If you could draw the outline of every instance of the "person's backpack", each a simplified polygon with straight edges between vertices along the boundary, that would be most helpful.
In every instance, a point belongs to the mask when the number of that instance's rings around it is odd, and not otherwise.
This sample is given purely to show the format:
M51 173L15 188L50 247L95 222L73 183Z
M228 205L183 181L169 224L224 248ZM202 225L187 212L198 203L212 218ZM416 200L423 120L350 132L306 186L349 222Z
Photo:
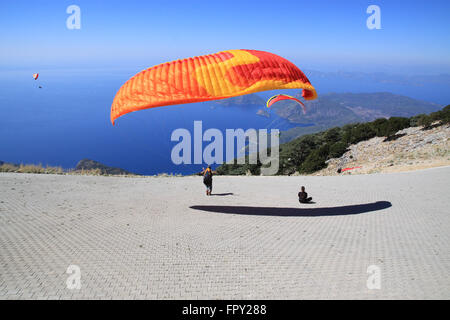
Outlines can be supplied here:
M203 182L206 184L210 184L212 181L212 174L211 170L207 170L204 175Z

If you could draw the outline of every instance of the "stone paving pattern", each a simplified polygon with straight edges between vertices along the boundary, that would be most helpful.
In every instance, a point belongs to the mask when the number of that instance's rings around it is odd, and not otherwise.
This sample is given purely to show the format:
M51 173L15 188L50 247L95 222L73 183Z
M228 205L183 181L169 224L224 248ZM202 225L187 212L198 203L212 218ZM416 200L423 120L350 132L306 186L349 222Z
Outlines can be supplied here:
M323 177L215 177L213 193L222 194L206 197L201 177L131 178L111 177L43 175L0 173L0 299L415 299L450 299L450 167L403 173ZM78 265L81 271L81 289L67 289L68 265ZM381 271L381 289L367 289L367 267L377 265ZM299 205L296 192L304 184L317 203L308 205ZM389 207L375 209L377 202L389 203ZM375 210L361 210L356 207L345 207L359 204Z

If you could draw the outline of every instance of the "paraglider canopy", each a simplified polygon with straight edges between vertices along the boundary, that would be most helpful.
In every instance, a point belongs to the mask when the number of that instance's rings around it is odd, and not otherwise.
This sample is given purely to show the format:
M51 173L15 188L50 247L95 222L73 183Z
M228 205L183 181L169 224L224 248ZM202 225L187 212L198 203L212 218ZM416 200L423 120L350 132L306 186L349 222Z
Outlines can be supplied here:
M34 73L33 75L33 79L36 80L38 79L39 75L39 73Z
M112 103L110 116L112 124L119 117L130 112L149 108L222 99L269 90L282 89L303 89L302 96L307 100L314 100L317 96L315 89L301 70L289 61L277 55L268 52L253 50L229 50L218 53L163 63L143 71L132 77L119 89Z
M337 171L337 173L342 173L346 171L354 170L355 169L359 169L363 167L361 166L356 166L354 167L345 168L343 169L339 168Z
M294 97L287 95L283 94L279 94L269 98L266 105L268 109L269 108L275 103L284 100L290 100L294 101L298 103L302 106L303 113L306 114L306 112L305 105L298 99Z

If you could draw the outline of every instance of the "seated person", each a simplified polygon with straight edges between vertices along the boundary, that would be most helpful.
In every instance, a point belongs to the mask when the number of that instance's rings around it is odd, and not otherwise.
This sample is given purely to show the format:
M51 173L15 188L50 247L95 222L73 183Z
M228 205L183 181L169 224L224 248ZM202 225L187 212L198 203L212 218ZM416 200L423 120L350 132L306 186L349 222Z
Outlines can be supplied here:
M308 199L308 195L305 191L305 187L303 185L301 188L301 192L298 193L299 201L301 203L309 203L312 199L312 197L309 197Z

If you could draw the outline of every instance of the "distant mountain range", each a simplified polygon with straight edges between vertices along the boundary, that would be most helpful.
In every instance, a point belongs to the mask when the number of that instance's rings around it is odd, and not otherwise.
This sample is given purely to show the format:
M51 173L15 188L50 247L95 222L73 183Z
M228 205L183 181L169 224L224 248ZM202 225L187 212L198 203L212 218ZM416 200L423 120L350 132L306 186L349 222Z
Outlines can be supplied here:
M388 84L405 85L419 87L427 85L443 85L447 86L450 85L450 74L427 75L413 74L415 75L397 74L390 74L383 72L374 72L370 73L364 72L351 72L347 71L325 72L314 70L303 70L310 80L325 79L333 79L338 80L347 79L367 82Z
M219 100L217 100L212 102L214 105L228 107L232 106L233 107L252 107L256 108L265 106L266 102L263 98L256 94L249 94L247 95L240 96Z
M282 142L286 142L305 133L317 132L329 128L357 122L367 122L372 121L378 118L401 117L410 117L419 114L426 114L439 110L443 107L440 105L386 92L381 92L377 93L331 93L319 96L319 98L313 101L305 102L307 113L304 115L296 103L290 102L281 102L274 108L279 116L287 119L292 122L302 124L314 124L314 127L302 128L294 128L282 133L281 138Z
M289 100L278 102L271 107L271 111L276 113L276 115L300 126L281 133L281 142L286 142L303 134L318 132L332 127L341 126L349 123L373 121L378 118L387 118L395 116L402 117L410 117L422 113L426 114L442 109L441 105L436 104L386 92L379 92L375 93L331 93L320 95L317 100L305 102L307 113L304 115L298 103ZM271 115L265 111L265 100L256 94L246 95L217 101L216 105L228 107L231 106L254 107L259 108L256 112L259 116L269 117ZM296 98L301 98L300 93Z
M439 110L443 107L437 104L418 100L403 96L385 92L378 93L332 93L321 95L316 100L305 102L307 113L303 114L297 103L290 101L282 101L273 106L278 115L294 123L337 126L352 122L365 122L374 120L378 118L388 118L393 116L408 117L423 113L428 113Z

